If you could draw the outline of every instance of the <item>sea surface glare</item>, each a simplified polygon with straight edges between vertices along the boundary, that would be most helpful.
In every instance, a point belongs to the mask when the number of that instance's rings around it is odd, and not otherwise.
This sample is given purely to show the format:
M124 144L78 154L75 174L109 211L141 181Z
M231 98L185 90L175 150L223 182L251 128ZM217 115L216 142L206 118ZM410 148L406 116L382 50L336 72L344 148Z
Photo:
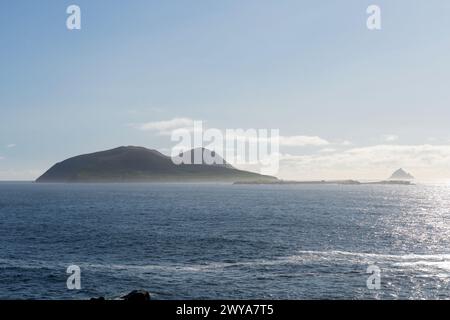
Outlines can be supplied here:
M201 184L64 184L0 183L0 299L87 299L100 296L116 298L134 289L147 289L154 299L374 299L421 298L450 299L450 186L438 185L395 186L381 185L223 185ZM68 290L66 284L68 276L66 268L77 264L81 269L81 290ZM380 290L367 289L367 280L372 274L366 270L371 264L380 268Z

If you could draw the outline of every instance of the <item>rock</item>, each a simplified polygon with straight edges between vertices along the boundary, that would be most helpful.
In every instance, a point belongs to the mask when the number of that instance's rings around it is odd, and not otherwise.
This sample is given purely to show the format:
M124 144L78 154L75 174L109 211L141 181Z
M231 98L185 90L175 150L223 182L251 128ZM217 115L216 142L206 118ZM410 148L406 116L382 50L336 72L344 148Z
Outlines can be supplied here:
M413 180L414 178L412 175L401 168L399 169L393 173L389 179L390 180Z
M94 301L105 301L105 299L102 295L101 297L96 298L92 298L89 300Z
M150 296L149 292L145 290L133 290L133 291L122 297L121 298L126 301L131 301L135 302L148 301L151 299Z

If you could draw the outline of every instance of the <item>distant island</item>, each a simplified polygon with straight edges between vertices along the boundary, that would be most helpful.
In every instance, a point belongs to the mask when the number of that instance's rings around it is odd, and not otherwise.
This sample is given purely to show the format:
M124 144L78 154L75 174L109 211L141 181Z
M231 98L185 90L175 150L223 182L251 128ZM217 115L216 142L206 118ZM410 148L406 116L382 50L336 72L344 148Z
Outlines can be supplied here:
M362 182L355 180L347 179L349 180L331 180L301 181L279 180L271 180L273 181L260 180L236 181L235 184L250 184L255 185L260 184L283 185L310 185L314 184L329 185L414 185L410 180L414 180L413 176L402 169L398 169L398 170L394 172L388 180L377 181L367 182Z
M411 180L416 179L412 175L401 168L397 170L390 176L389 180Z
M355 180L334 180L326 181L328 180L308 181L293 181L285 180L265 181L256 180L252 181L238 181L233 184L237 184L262 185L262 184L266 185L270 184L271 185L318 185L316 184L324 185L414 185L410 181L394 180L388 180L369 182L362 182Z
M203 162L199 164L175 164L171 158L155 150L133 146L122 146L114 149L76 156L58 163L53 166L35 181L39 183L56 182L66 183L87 182L111 182L115 183L122 182L234 182L254 180L268 182L277 180L277 178L237 169L220 158L222 164L207 164ZM219 159L212 151L202 148L202 152L208 153ZM188 151L187 156L192 158L196 149Z
M156 150L133 146L123 146L114 149L76 156L55 164L35 181L39 183L57 182L64 183L74 183L109 182L113 183L128 182L222 182L238 184L268 184L272 185L315 184L364 185L371 184L394 185L411 185L410 180L415 179L412 175L401 169L394 172L388 180L369 182L362 182L355 180L336 180L300 181L280 180L275 177L237 169L226 162L212 151L204 148L191 150L182 155L193 163L195 153L200 151L204 155L213 156L221 164L207 164L203 161L198 164L175 164L170 157L163 154Z

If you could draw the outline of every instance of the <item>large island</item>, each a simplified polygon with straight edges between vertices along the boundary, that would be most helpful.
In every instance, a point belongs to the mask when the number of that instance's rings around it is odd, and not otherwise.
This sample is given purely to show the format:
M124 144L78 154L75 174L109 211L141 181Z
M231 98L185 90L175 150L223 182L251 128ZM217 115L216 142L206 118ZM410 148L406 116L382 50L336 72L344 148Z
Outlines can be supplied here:
M51 182L165 182L224 182L255 181L276 181L277 178L237 169L232 166L208 149L196 149L188 151L187 157L193 159L195 153L199 151L203 154L207 153L222 161L216 161L221 164L207 164L203 161L198 164L175 164L171 158L155 150L148 149L143 147L127 146L99 152L81 155L65 160L56 164L35 181L40 183Z

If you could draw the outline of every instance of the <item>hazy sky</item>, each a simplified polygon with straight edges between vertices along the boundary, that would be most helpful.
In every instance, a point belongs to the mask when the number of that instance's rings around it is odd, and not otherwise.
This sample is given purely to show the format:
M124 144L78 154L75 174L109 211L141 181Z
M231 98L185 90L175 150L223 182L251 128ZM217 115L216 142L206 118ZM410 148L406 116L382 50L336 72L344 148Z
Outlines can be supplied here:
M307 1L295 0L198 0L122 1L102 0L44 1L4 0L0 5L0 180L34 179L54 163L74 155L125 145L139 145L167 151L175 144L157 128L161 121L175 125L201 119L213 128L276 128L290 142L281 148L283 155L279 176L287 179L384 178L400 166L422 179L435 178L450 179L450 2L446 0L426 1L420 0L374 1L352 0ZM366 26L366 8L371 4L380 5L382 12L382 31L369 31ZM82 30L69 31L66 27L66 7L71 4L80 5L82 12Z

